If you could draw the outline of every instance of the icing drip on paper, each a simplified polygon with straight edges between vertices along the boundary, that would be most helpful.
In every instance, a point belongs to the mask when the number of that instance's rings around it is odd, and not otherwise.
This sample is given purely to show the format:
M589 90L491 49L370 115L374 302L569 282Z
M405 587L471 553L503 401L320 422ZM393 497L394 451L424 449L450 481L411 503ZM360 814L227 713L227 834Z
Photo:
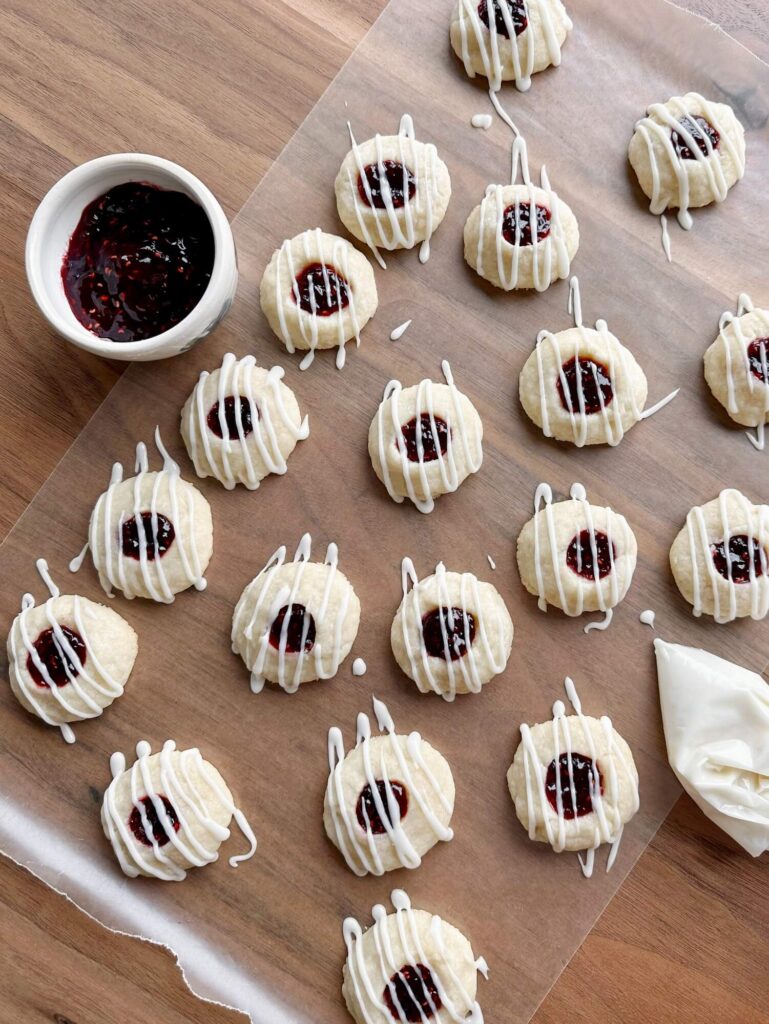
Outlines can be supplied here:
M148 845L138 842L127 823L119 814L117 802L117 781L126 770L126 757L118 751L109 758L112 781L105 792L102 808L102 820L123 872L131 878L143 873L168 881L180 881L186 877L186 871L172 860L163 847L167 845L177 852L192 866L199 867L217 860L219 850L209 851L192 830L203 830L219 844L231 837L230 829L219 824L213 819L207 798L193 781L194 774L203 775L218 804L224 805L249 843L249 852L229 858L232 868L253 856L258 842L245 816L237 807L197 748L177 752L175 741L167 740L159 753L163 790L160 794L153 786L150 763L151 749L149 742L141 741L136 745L136 760L130 770L131 792L134 807L138 812ZM165 834L166 842L158 843L152 821L147 813L147 803L141 801L144 796L148 797L159 825ZM178 829L169 818L163 796L170 802L178 822Z
M391 331L390 336L390 341L397 341L403 336L413 320L409 319Z
M480 113L472 116L471 123L473 127L484 130L488 130L491 126L493 122L491 115L484 113Z
M738 412L736 393L737 372L747 380L749 390L751 395L757 390L763 390L764 398L764 418L756 425L756 433L745 432L748 439L755 449L763 451L765 447L765 432L766 420L769 415L769 386L757 378L751 370L748 348L750 343L743 335L740 318L747 313L754 313L762 322L769 337L769 310L756 309L749 295L742 292L739 296L736 316L729 311L724 312L719 321L719 340L723 347L726 364L727 398L729 413ZM729 342L724 333L726 326L732 326L742 354L741 366L735 367ZM762 351L762 374L765 380L769 380L769 371L765 346Z
M401 1024L408 1024L409 1018L400 1004L389 995L394 1014L385 1001L385 995L392 993L391 978L397 974L403 985L407 984L406 969L422 965L429 973L441 1004L439 1010L427 987L423 987L430 1015L441 1021L450 1021L454 1024L483 1024L483 1015L479 1005L461 984L458 974L451 966L452 962L444 937L443 922L437 915L432 915L428 934L437 949L438 962L445 973L445 982L437 967L428 957L419 936L419 930L409 897L402 889L392 890L391 898L398 924L397 931L405 956L405 963L395 959L387 924L387 911L383 905L377 904L372 909L373 925L365 934L372 934L378 957L366 959L362 949L363 930L356 918L348 917L343 924L343 934L347 950L347 966L357 1005L366 1024L378 1024L383 1019L394 1019ZM472 964L484 977L488 977L488 967L482 957ZM449 982L459 992L459 1005L451 999L446 987ZM428 1017L422 1014L420 1019L426 1021ZM370 1001L374 1016L368 1006Z
M491 569L496 571L496 564L494 560L490 554L487 554L487 559Z
M653 610L649 609L641 612L639 616L640 623L651 627L653 630L656 616L656 614Z
M611 844L606 869L607 873L615 862L624 828L619 812L619 769L631 783L634 799L631 817L640 805L637 778L616 740L612 722L607 716L601 716L600 723L611 757L599 760L593 736L585 717L573 682L568 676L565 680L566 695L580 721L587 750L582 752L590 757L597 771L598 781L592 772L590 794L595 825L593 847L587 850L585 859L577 855L585 878L592 876L596 848L605 843ZM520 728L524 749L524 762L530 838L534 840L536 818L531 809L538 805L545 828L548 841L555 852L563 852L566 840L566 822L561 771L555 773L556 786L557 822L555 828L552 819L552 808L546 789L547 765L542 765L528 725L522 724ZM566 777L571 789L574 775L572 756L577 755L564 703L559 699L553 706L553 723L554 759L557 765L562 755L566 755L568 767ZM576 806L576 796L572 788L571 805Z
M356 814L356 807L345 800L345 788L342 770L345 754L342 732L338 727L331 727L328 736L328 756L330 773L327 785L327 798L337 844L351 870L360 877L368 873L382 875L385 871L380 854L385 837L395 851L401 866L414 869L421 864L421 857L410 841L403 823L409 811L402 818L396 793L386 771L385 751L389 751L398 762L398 779L405 788L408 800L420 808L428 825L439 841L451 841L454 831L442 824L431 808L430 802L437 800L449 816L454 807L445 797L438 782L425 761L422 752L422 738L418 732L412 732L406 737L398 736L386 705L373 697L373 709L380 731L384 733L388 741L377 761L371 749L371 726L367 714L359 713L357 720L356 749L361 747L367 787L385 832L375 835L369 822L363 830Z
M671 245L668 227L667 217L663 212L660 216L661 234L661 239L662 247L668 262L672 262L672 258Z
M357 677L361 677L366 674L367 669L367 665L364 659L359 657L354 659L352 666L352 674Z

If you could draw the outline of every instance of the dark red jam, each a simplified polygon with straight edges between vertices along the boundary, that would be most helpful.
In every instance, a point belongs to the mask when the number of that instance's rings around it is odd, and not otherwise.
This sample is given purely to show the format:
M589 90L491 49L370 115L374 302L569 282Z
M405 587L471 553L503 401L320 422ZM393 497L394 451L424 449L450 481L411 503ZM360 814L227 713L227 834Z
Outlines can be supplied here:
M285 618L288 614L288 624L286 628L285 653L295 654L303 650L308 653L314 646L316 635L316 628L314 618L303 605L297 603L290 606L285 606L279 610L271 626L269 640L273 648L280 650Z
M556 385L562 406L567 412L580 413L583 408L586 415L593 415L611 404L614 395L613 387L609 371L603 364L588 358L573 357L561 366L562 377L559 373ZM564 388L564 376L566 381L566 388Z
M240 437L239 424L244 438L253 432L252 408L249 400L242 396L237 397L231 395L224 398L224 420L229 440L235 440ZM207 419L208 428L219 438L223 438L222 427L220 416L220 403L218 400L208 412ZM254 407L259 418L258 408ZM236 406L238 411L236 415Z
M119 342L138 341L156 336L178 324L197 305L208 285L214 264L215 246L211 225L202 207L182 192L167 191L147 183L129 182L116 186L87 205L69 241L61 270L64 290L73 313L80 323L95 335Z
M414 462L431 462L446 454L449 437L449 426L441 417L433 417L435 424L435 433L432 428L431 416L427 413L422 413L418 421L415 416L409 422L402 426L402 435L404 439L408 461ZM420 441L422 448L422 456L420 461L419 448Z
M66 685L79 674L79 670L61 644L52 627L41 632L34 644L35 652L47 671L49 679L58 687ZM79 660L81 666L85 665L87 654L86 647L81 635L66 626L62 626L61 631L71 649ZM27 659L27 671L38 686L50 689L50 683L36 664L30 653Z
M552 808L557 812L558 806L559 773L563 817L568 820L588 814L593 810L593 795L600 785L600 793L603 794L603 781L597 768L590 757L577 753L571 754L571 776L569 770L569 755L565 752L559 756L557 765L555 758L548 766L545 783L547 798Z
M358 176L358 190L361 200L368 206L379 209L387 208L386 198L389 189L390 200L393 208L401 208L414 197L416 190L416 178L410 170L398 161L385 160L380 163L369 164L363 171L370 193L370 199L362 175ZM383 188L383 181L386 182L387 188Z
M760 544L757 540L746 535L736 535L729 538L728 551L724 541L711 545L711 553L714 565L722 577L736 584L743 584L751 581L751 562L752 560L754 578L763 576L767 567L767 557Z
M611 573L616 555L616 550L615 546L604 533L585 529L573 537L567 550L566 561L570 569L581 577L592 580L605 578ZM597 556L597 567L595 562Z
M167 517L160 513L154 514L147 511L140 513L141 528L144 540L145 553L147 560L152 561L164 555L171 547L175 538L175 531L172 523ZM139 527L136 516L132 516L122 524L122 551L125 556L137 560L141 560L142 548Z
M368 829L374 834L382 834L387 831L387 827L393 824L389 811L388 794L388 788L384 780L376 780L376 787L384 809L387 825L378 812L371 786L367 784L362 790L358 798L356 806L356 814L359 825L364 831ZM390 780L390 789L398 807L400 820L404 819L408 810L408 793L406 788L400 781Z
M419 1022L431 1017L441 1009L442 1004L431 970L426 966L419 963L415 965L406 964L391 977L383 992L383 999L393 1019L397 1021Z
M348 306L350 301L350 288L345 278L330 265L317 262L305 267L296 277L292 293L294 300L304 312L323 317L329 316Z
M506 208L503 215L502 232L504 239L511 245L529 246L534 243L531 219L531 204L527 202L522 202L517 204L513 204ZM551 217L549 209L536 203L536 233L538 242L545 239L550 235Z
M769 385L769 338L760 338L751 342L748 348L748 358L751 372L754 376L765 384Z
M143 807L145 817L152 830L152 834L157 845L161 847L166 845L171 840L165 829L164 824L160 821L159 816L152 798L145 796L140 801ZM136 839L145 846L153 846L152 841L147 835L142 819L142 814L139 806L134 806L129 817L128 824ZM174 833L178 832L180 825L177 813L168 798L163 796L153 798L162 800L163 808Z
M720 141L720 133L703 117L695 114L694 118L687 116L680 118L678 123L690 134L701 154L707 157L711 151L718 149ZM671 132L671 140L677 155L681 160L695 159L695 155L687 143L686 138L673 128ZM710 143L711 150L707 146L706 136Z
M528 26L528 20L524 0L490 0L491 5L494 12L494 22L496 33L506 38L511 36L503 12L503 4L507 7L515 35L520 36ZM489 7L489 0L480 0L477 10L479 18L487 28L490 28Z
M461 608L454 607L450 608L442 607L426 613L422 620L422 632L426 651L430 656L447 660L456 661L463 657L472 645L476 631L475 617L467 612L467 630L465 630L465 619Z

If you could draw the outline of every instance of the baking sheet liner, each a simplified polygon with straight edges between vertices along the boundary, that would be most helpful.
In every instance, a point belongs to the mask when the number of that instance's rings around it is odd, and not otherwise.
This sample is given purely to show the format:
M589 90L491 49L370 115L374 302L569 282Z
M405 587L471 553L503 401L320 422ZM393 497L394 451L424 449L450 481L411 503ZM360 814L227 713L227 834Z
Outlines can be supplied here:
M628 5L585 0L571 4L575 27L560 69L536 76L528 95L505 86L501 100L527 138L533 173L546 161L551 182L579 217L582 244L572 269L580 276L586 323L603 316L648 372L651 403L680 385L675 403L629 433L618 449L578 450L546 440L527 420L517 401L517 375L540 329L568 327L566 281L541 294L507 295L484 286L462 261L462 226L488 183L509 175L510 132L497 117L488 133L471 128L471 115L491 109L481 82L470 82L447 46L451 2L392 1L235 220L242 282L234 311L213 337L179 360L134 366L125 374L21 519L0 551L2 621L9 626L25 590L44 597L33 560L44 555L62 588L104 599L90 565L71 579L66 565L84 541L91 506L107 483L113 459L131 463L136 439L150 440L156 422L188 480L194 475L178 435L178 411L202 368L214 369L227 350L283 365L312 429L291 458L288 476L269 478L258 492L227 492L210 480L198 484L214 508L215 550L205 593L187 592L171 608L114 599L140 636L140 655L124 696L98 720L78 725L74 747L25 713L3 686L1 848L108 926L165 943L175 951L195 992L248 1011L255 1022L341 1022L342 919L352 913L364 922L395 885L463 929L492 971L478 993L488 1020L527 1021L670 809L679 791L665 759L649 630L637 620L641 609L655 609L659 632L668 639L702 646L760 671L767 665L766 625L747 621L720 628L692 619L667 570L667 551L688 510L730 484L765 502L769 453L756 453L709 397L701 375L701 355L715 334L719 315L745 290L766 305L765 231L769 181L769 68L715 28L662 2ZM341 373L325 354L304 374L273 337L258 308L258 284L266 260L283 238L314 225L342 234L334 209L333 179L348 146L345 120L351 119L357 139L395 131L404 111L413 114L418 137L436 143L451 172L454 195L424 267L413 252L387 256L388 271L377 271L381 307ZM448 757L458 782L454 841L432 850L419 870L363 879L354 878L322 832L327 728L338 723L352 743L357 712L369 710L372 692L387 702L401 731L418 729ZM505 780L522 722L545 721L568 673L574 678L588 714L608 713L634 750L641 777L642 809L627 829L614 871L584 881L575 857L530 842L514 815ZM100 830L99 807L112 751L131 753L138 738L158 746L168 737L199 747L223 772L259 836L257 856L233 871L225 858L179 885L124 879ZM332 539L363 604L362 626L353 653L333 681L252 696L246 671L228 647L231 612L242 588L281 543L292 547L309 529L318 556ZM408 553L425 576L439 559L495 583L509 606L517 632L507 671L483 691L450 704L419 693L399 672L389 651L389 626L400 599L400 559ZM628 517L639 541L639 564L631 590L607 632L583 635L583 621L540 612L517 578L513 546L541 479L562 496L579 479L595 503L609 503ZM629 133L648 103L692 89L732 104L748 131L747 174L722 206L695 213L695 229L686 235L671 221L674 263L663 259L658 220L650 216L625 160ZM371 471L366 449L367 428L388 379L438 378L443 357L484 419L483 469L427 516L391 502ZM350 674L353 655L365 657L370 670L359 680ZM410 317L414 322L399 342L388 340L391 329ZM237 833L224 849L240 852Z

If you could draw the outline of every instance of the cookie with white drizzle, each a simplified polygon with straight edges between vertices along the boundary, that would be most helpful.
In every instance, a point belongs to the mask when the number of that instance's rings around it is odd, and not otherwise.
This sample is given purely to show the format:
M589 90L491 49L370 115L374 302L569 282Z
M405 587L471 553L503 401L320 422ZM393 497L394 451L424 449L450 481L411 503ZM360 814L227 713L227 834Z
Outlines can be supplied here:
M393 380L386 385L383 398L369 428L368 449L374 471L394 501L401 503L406 497L423 513L432 512L436 497L455 491L466 478L480 469L483 457L482 446L483 429L481 420L471 400L456 388L449 363L445 360L441 363L446 385L424 379L419 384L404 389L399 381Z
M71 744L76 739L70 724L97 717L122 694L133 667L138 651L137 635L131 626L112 609L77 595L62 595L50 575L46 560L37 559L36 567L51 596L42 605L36 607L33 595L27 592L22 599L21 610L13 622L7 641L10 687L22 706L47 724L60 728L63 738Z
M298 442L309 435L308 418L302 416L293 391L283 382L284 372L278 365L268 370L258 366L252 355L238 359L230 352L223 357L222 366L211 373L204 370L181 411L181 433L198 478L213 477L230 490L241 484L252 490L258 488L262 479L273 473L281 475L287 471L287 460Z
M707 350L704 357L704 370L705 378L713 394L734 421L745 426L757 428L756 433L746 432L748 439L758 451L765 448L765 426L769 421L769 310L755 308L748 294L742 293L739 297L736 315L726 310L719 320L719 335Z
M359 347L362 331L378 308L378 295L373 269L368 259L347 240L315 228L286 240L273 254L262 277L260 288L260 304L273 332L283 343L290 354L298 350L307 353L299 364L302 371L312 364L316 351L337 348L336 366L341 369L345 365L346 344L353 340Z
M150 472L147 449L142 441L136 445L135 477L123 479L123 467L119 462L114 464L108 489L99 498L90 517L88 541L82 552L70 565L71 572L79 570L89 550L103 589L111 598L114 589L120 590L127 599L142 597L162 603L172 603L176 594L193 586L198 590L206 589L204 574L213 552L213 531L210 505L196 487L181 478L180 468L167 452L156 427L155 443L163 459L162 471Z
M125 756L117 751L110 759L111 781L104 794L101 812L102 826L123 871L129 878L141 875L168 881L183 881L188 869L217 861L220 845L230 837L230 825L233 818L249 844L248 852L230 857L229 864L233 867L253 856L257 845L255 836L243 812L236 807L231 793L219 771L194 748L178 751L174 740L166 740L160 752L152 754L149 742L141 741L136 745L136 762L127 770Z
M769 612L769 505L755 505L737 489L724 489L716 499L690 510L683 528L674 541L670 551L671 569L680 593L693 607L693 614L698 617L704 614L712 616L717 623L726 623L744 617L763 620Z
M324 563L310 562L312 543L310 535L304 534L292 561L286 561L287 549L283 545L274 553L260 572L245 588L236 606L233 618L231 639L234 653L239 654L251 674L251 690L260 693L266 680L293 694L303 682L333 678L352 648L360 623L360 602L351 584L338 567L338 547L332 542L328 546Z
M561 0L457 0L450 24L451 47L463 63L467 75L473 79L477 75L487 78L491 91L498 91L504 81L513 80L520 92L530 89L532 75L552 66L560 66L562 46L573 26Z
M478 972L488 978L488 968L484 958L476 958L468 940L457 928L430 912L412 908L408 894L397 888L390 896L395 913L388 914L383 904L372 907L373 925L364 931L356 918L348 917L342 926L348 956L344 965L342 992L348 1011L358 1024L404 1024L431 1019L456 1024L483 1024L483 1015L476 998Z
M549 843L555 852L588 851L585 859L579 858L583 873L587 878L592 874L596 850L603 844L611 845L606 871L613 867L626 822L630 821L639 808L638 773L628 744L616 731L607 715L598 719L584 715L572 679L565 679L566 694L576 713L568 716L562 700L555 701L552 721L531 726L520 725L521 740L507 775L508 785L518 818L532 840Z
M579 231L577 221L571 209L551 187L544 164L541 169L539 187L532 182L529 170L526 143L513 125L516 136L513 144L511 181L509 185L493 184L488 186L483 200L469 215L464 228L464 259L479 276L505 291L524 289L546 290L554 281L568 277L571 264L579 245ZM516 183L520 167L522 183Z
M446 759L416 732L399 736L387 707L374 697L373 706L377 723L383 735L372 737L370 719L363 713L358 714L356 746L346 754L341 730L333 726L328 733L329 776L324 801L324 827L329 838L342 854L349 868L360 877L370 873L376 875L403 867L413 869L421 864L423 856L439 841L450 841L454 834L449 826L454 807L455 789L451 770Z
M546 436L570 442L577 446L604 444L616 446L633 425L657 412L677 395L678 389L644 412L647 395L646 376L633 355L608 329L606 321L597 319L595 329L583 325L578 278L574 275L570 280L568 312L573 313L575 327L554 333L547 330L539 332L535 348L522 368L519 380L519 397L527 414Z
M436 564L435 573L419 581L412 559L404 558L402 564L402 582L403 598L391 626L391 645L394 656L403 672L414 681L421 693L433 692L452 702L457 694L478 693L484 685L505 670L513 642L513 623L502 597L492 584L480 581L471 573L448 572L443 563Z
M382 268L387 267L379 250L410 249L420 245L419 260L425 263L429 257L431 237L444 219L451 194L451 184L448 169L432 143L424 143L416 139L413 122L409 114L403 114L397 135L386 136L378 135L358 145L348 121L348 128L352 147L343 161L335 181L335 192L339 217L349 232L357 239L367 245Z
M529 592L537 597L540 610L545 611L550 603L572 618L596 610L604 613L604 619L588 623L583 630L606 629L612 621L614 607L623 600L629 588L636 565L637 545L635 537L625 518L608 507L589 505L584 487L576 482L572 487L570 500L554 503L551 487L543 482L536 489L534 503L535 514L523 527L517 541L517 562L522 583Z

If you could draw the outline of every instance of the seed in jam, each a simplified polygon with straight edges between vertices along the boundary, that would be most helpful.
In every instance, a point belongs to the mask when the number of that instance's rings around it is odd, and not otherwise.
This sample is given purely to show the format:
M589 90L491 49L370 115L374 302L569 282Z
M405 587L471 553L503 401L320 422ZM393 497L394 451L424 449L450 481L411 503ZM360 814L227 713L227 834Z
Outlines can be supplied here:
M140 799L145 817L151 828L154 839L157 845L161 847L166 845L171 839L161 822L152 797L146 796ZM138 806L134 806L129 817L128 824L136 839L145 846L153 846L152 841L147 835L142 819L142 812ZM155 800L160 799L169 822L174 832L178 832L180 825L177 812L166 796L155 796Z
M432 973L428 967L421 963L414 965L406 964L391 977L383 992L383 999L393 1019L397 1021L420 1022L431 1017L441 1009L442 1003Z
M229 440L236 440L240 437L238 421L236 417L236 397L231 395L224 398L224 419ZM237 403L240 425L244 438L253 432L251 404L246 397L238 396ZM223 438L222 427L220 419L220 403L218 400L208 412L207 419L208 428L219 438ZM260 414L258 408L254 405L258 419Z
M416 178L406 166L395 160L384 160L379 163L370 164L364 168L365 184L362 175L358 176L358 190L361 200L369 206L378 209L387 209L386 197L389 191L390 203L394 209L401 208L414 197L416 190ZM367 194L366 182L371 195Z
M446 454L450 433L448 425L445 420L437 416L433 417L435 424L435 432L433 432L430 413L422 413L418 421L416 416L400 428L405 444L407 457L410 462L431 462ZM420 460L419 448L421 442L422 455Z
M616 555L616 547L603 532L585 529L572 538L567 550L566 561L570 569L581 577L592 580L596 580L596 564L594 559L597 558L597 578L602 579L611 573Z
M508 206L504 211L502 225L502 233L505 240L511 245L529 246L534 243L531 220L531 204L526 201ZM538 242L545 239L550 235L551 217L549 209L536 203L536 232Z
M705 118L698 115L691 117L687 115L679 119L678 123L690 134L701 154L707 156L713 151L718 149L720 141L720 134ZM684 136L674 129L671 132L671 140L677 155L681 160L696 159ZM706 135L710 142L710 150L706 140Z
M69 241L61 272L65 294L76 319L87 329L99 337L118 342L138 341L156 336L180 323L198 303L209 284L214 263L215 247L212 228L203 207L182 192L163 190L149 183L129 182L116 186L87 205Z
M346 279L333 266L317 262L307 266L296 276L292 291L293 298L303 311L322 317L327 317L347 307L350 301L350 288Z
M79 669L58 639L53 628L46 628L38 637L34 644L36 655L47 671L47 676L41 671L30 653L27 659L27 671L36 684L43 688L50 688L49 678L57 688L64 686L79 675ZM61 631L67 643L79 661L81 666L85 665L87 654L86 646L80 634L65 626L61 626Z
M752 341L748 348L748 359L751 372L756 378L769 386L769 338L760 338Z
M598 769L591 758L578 753L572 753L570 759L568 753L562 753L556 763L555 759L549 764L546 775L545 787L548 800L554 811L558 810L559 774L563 818L569 820L591 813L593 809L593 797L599 786L601 795L603 794L603 780ZM571 774L568 768L571 759Z
M595 414L610 405L614 395L612 382L609 371L604 365L592 359L581 357L574 357L562 365L556 384L562 406L567 412L580 413L583 407L586 415ZM564 377L566 382L566 389L564 385Z
M306 609L303 605L297 603L285 606L279 610L271 626L269 639L272 647L281 651L281 639L283 634L285 617L288 616L284 652L292 654L299 653L302 649L307 653L313 648L316 636L316 629L314 617Z
M736 584L743 584L751 581L751 560L753 567L753 578L764 576L767 568L767 556L759 542L754 538L744 535L736 535L729 538L727 556L727 546L723 540L716 544L711 545L711 553L714 565L722 577Z
M466 612L467 628L465 628L465 614L461 608L455 607L448 608L443 607L434 609L423 616L422 623L422 633L426 651L430 656L447 660L456 661L463 657L473 644L476 631L475 617L470 612Z
M163 556L171 547L175 538L175 530L170 520L162 514L145 511L140 514L141 529L143 534L146 559L152 561ZM141 560L142 554L142 548L137 517L133 516L122 524L122 551L125 556L137 560Z
M384 822L377 809L372 787L368 784L364 787L359 795L356 806L356 815L359 825L364 831L368 829L374 834L384 834L393 823L390 813L388 798L388 788L384 780L376 780L377 791L383 806L387 823ZM390 788L397 805L399 814L399 821L406 817L408 809L408 793L406 788L400 781L390 780Z

